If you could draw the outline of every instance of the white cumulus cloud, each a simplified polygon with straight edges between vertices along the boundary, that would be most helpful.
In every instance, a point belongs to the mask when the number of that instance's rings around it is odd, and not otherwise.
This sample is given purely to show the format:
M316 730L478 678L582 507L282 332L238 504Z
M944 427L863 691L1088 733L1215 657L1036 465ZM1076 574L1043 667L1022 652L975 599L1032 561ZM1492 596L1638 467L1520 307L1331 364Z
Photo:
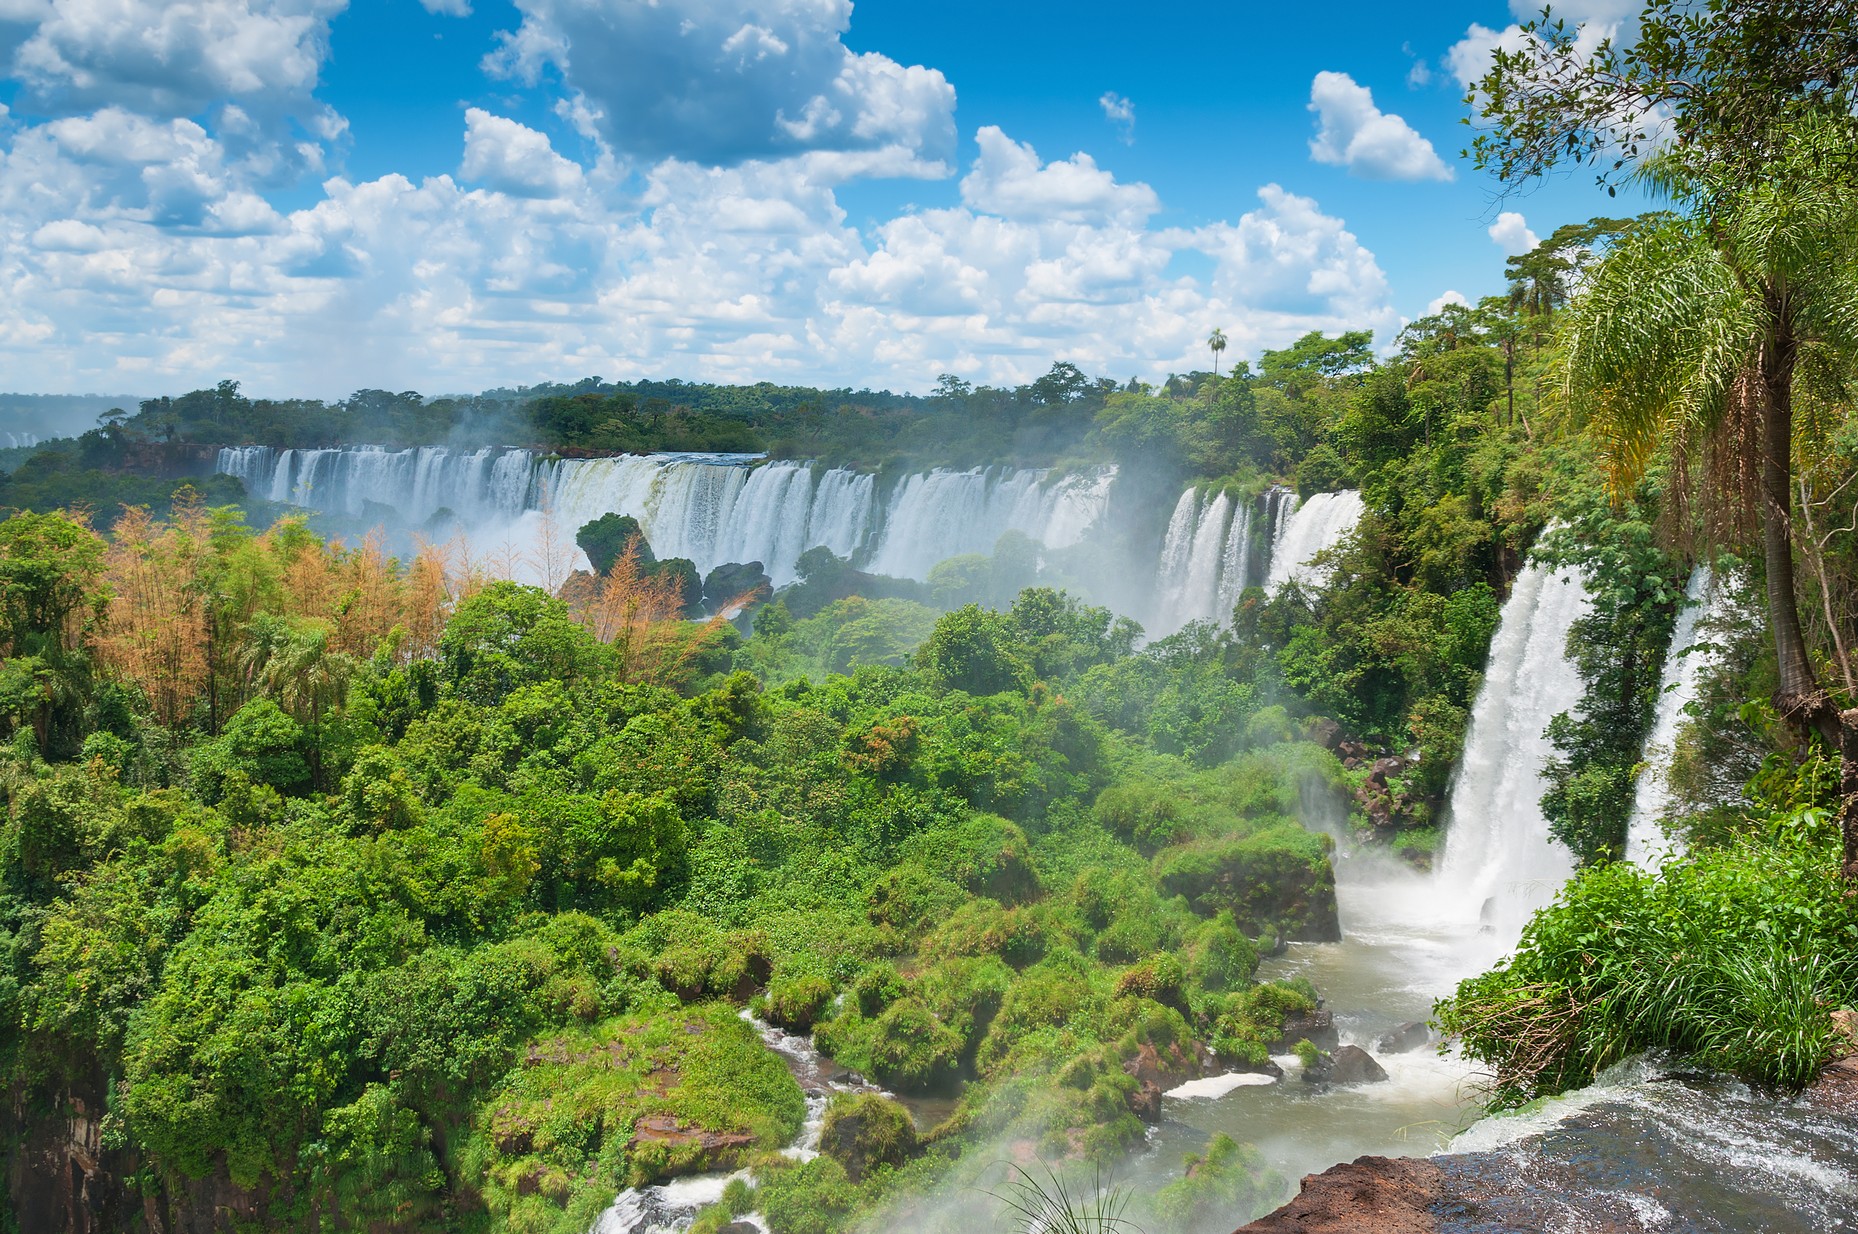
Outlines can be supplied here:
M326 180L316 201L284 213L268 205L214 137L193 122L108 110L27 127L0 155L0 364L22 388L178 391L233 376L255 390L336 396L364 386L456 391L590 373L923 389L942 371L1003 384L1033 379L1061 356L1094 371L1154 379L1201 364L1206 321L1226 322L1235 358L1288 343L1311 329L1396 328L1382 270L1341 221L1307 198L1267 185L1255 207L1234 220L1191 229L1155 227L1160 201L1148 185L1122 183L1082 154L1048 162L1000 130L983 130L957 204L854 227L836 196L847 153L825 151L725 166L672 158L641 168L623 193L559 155L541 132L481 109L466 113L459 175Z
M846 0L516 0L523 20L486 62L493 71L532 81L550 63L587 99L611 145L628 154L726 164L808 151L871 151L897 147L915 158L899 165L918 175L946 174L945 161L952 152L954 90L939 70L906 66L877 53L853 53L842 41L852 10Z
M1054 218L1077 221L1113 220L1138 224L1159 209L1159 199L1147 184L1120 184L1083 151L1066 160L1042 163L1032 145L1014 141L997 126L984 126L976 135L980 151L971 171L961 182L962 200L978 210L1013 218Z
M1539 18L1543 7L1539 0L1510 0L1509 8L1515 21L1499 31L1475 22L1469 26L1465 35L1448 51L1446 62L1462 87L1469 88L1489 70L1495 50L1518 51L1528 46L1531 38L1522 32L1521 23ZM1584 53L1590 53L1605 39L1618 39L1623 32L1628 34L1642 6L1641 0L1573 0L1553 5L1552 18L1577 31L1574 46Z
M1539 243L1538 237L1528 226L1524 215L1510 210L1499 214L1497 219L1488 229L1488 233L1493 242L1509 257L1525 254L1536 248Z
M1454 173L1440 158L1432 145L1400 116L1382 112L1373 102L1371 91L1355 82L1347 73L1323 71L1313 79L1309 109L1318 116L1318 133L1310 143L1311 156L1316 162L1346 167L1352 174L1371 179L1394 180L1451 180Z
M1435 316L1443 312L1447 306L1470 307L1468 299L1461 293L1455 290L1448 289L1428 304L1426 316Z
M555 152L547 134L475 107L466 110L465 148L460 173L464 180L482 183L495 190L518 196L544 198L561 196L579 188L583 181L583 168Z

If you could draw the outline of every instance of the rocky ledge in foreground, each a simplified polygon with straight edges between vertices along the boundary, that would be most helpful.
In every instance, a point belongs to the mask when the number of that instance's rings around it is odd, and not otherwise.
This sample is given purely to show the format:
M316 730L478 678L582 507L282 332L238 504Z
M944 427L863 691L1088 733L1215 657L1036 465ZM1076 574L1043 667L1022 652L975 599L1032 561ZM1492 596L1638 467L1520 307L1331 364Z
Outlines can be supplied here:
M1532 1124L1531 1133L1498 1148L1421 1159L1366 1157L1305 1178L1298 1196L1275 1212L1244 1227L1236 1234L1533 1234L1548 1229L1575 1229L1587 1234L1643 1234L1678 1229L1706 1234L1850 1228L1849 1196L1858 1182L1858 1058L1831 1067L1799 1100L1779 1101L1717 1078L1674 1073L1584 1096L1553 1121Z

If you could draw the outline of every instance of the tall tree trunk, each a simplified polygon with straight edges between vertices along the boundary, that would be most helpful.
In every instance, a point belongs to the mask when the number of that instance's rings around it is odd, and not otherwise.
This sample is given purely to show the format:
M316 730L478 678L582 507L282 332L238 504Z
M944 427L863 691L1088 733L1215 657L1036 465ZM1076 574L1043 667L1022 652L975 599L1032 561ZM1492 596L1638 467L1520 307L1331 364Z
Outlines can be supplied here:
M1842 871L1848 896L1858 892L1858 708L1842 711L1838 716L1841 733L1841 796L1840 819L1843 847Z
M1780 716L1794 726L1818 732L1841 757L1840 823L1843 849L1842 872L1850 894L1858 893L1858 708L1840 711L1819 685L1807 654L1796 599L1791 521L1792 378L1797 348L1784 300L1769 296L1776 324L1762 350L1762 531L1769 617L1777 654L1778 682L1773 701Z
M1797 607L1791 520L1792 488L1791 460L1793 417L1791 390L1796 344L1783 310L1776 314L1777 324L1762 347L1761 518L1768 613L1777 656L1778 681L1774 695L1775 708L1787 722L1822 733L1834 747L1841 742L1837 717L1819 686L1807 653Z

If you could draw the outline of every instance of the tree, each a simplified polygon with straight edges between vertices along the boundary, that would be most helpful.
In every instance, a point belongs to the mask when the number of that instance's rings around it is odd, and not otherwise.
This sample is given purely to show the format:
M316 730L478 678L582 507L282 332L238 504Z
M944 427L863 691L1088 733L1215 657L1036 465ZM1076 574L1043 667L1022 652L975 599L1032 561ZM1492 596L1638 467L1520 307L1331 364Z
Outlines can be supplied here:
M980 697L1029 687L1032 675L1011 622L1004 615L969 604L942 617L917 655L917 665L941 690L958 690Z
M1649 0L1640 12L1637 38L1624 46L1608 39L1593 45L1581 26L1571 28L1548 9L1524 27L1516 45L1496 49L1489 69L1466 99L1490 125L1471 144L1475 163L1511 186L1538 179L1565 163L1593 167L1610 192L1631 176L1638 161L1669 143L1667 153L1694 173L1712 165L1723 174L1715 187L1728 193L1761 180L1765 167L1783 155L1787 129L1805 116L1821 116L1841 129L1846 167L1858 136L1858 5L1842 0Z
M55 746L74 744L82 738L77 729L90 681L90 664L86 649L108 595L99 585L103 559L103 541L81 521L60 513L38 515L27 511L0 522L0 661L14 661L6 713L31 722L42 754L52 756Z
M1788 139L1788 150L1761 182L1732 187L1690 171L1680 159L1655 161L1647 175L1698 210L1652 225L1621 242L1600 266L1588 290L1573 306L1566 370L1570 393L1592 402L1592 425L1617 488L1643 474L1661 450L1670 453L1682 498L1685 479L1700 462L1707 476L1699 487L1720 521L1758 526L1778 675L1773 704L1789 723L1818 732L1844 753L1846 797L1843 813L1846 877L1858 882L1858 710L1840 711L1818 682L1804 638L1796 598L1792 505L1795 450L1812 450L1819 417L1797 418L1796 409L1841 396L1858 360L1858 204L1830 157L1846 147L1836 125L1805 122Z
M1221 328L1215 327L1209 336L1207 343L1213 355L1213 375L1217 380L1219 371L1219 359L1227 345L1227 337Z

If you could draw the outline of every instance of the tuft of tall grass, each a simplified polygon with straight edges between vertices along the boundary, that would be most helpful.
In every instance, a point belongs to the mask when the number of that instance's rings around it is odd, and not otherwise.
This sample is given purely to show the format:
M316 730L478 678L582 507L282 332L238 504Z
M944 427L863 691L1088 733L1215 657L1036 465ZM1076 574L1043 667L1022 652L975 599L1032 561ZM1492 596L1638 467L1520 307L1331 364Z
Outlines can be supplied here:
M1014 1164L1004 1185L1005 1193L990 1193L1003 1204L1018 1234L1143 1234L1140 1228L1126 1216L1131 1194L1122 1188L1104 1185L1100 1170L1094 1174L1088 1189L1069 1184L1048 1166L1041 1166L1042 1176Z

